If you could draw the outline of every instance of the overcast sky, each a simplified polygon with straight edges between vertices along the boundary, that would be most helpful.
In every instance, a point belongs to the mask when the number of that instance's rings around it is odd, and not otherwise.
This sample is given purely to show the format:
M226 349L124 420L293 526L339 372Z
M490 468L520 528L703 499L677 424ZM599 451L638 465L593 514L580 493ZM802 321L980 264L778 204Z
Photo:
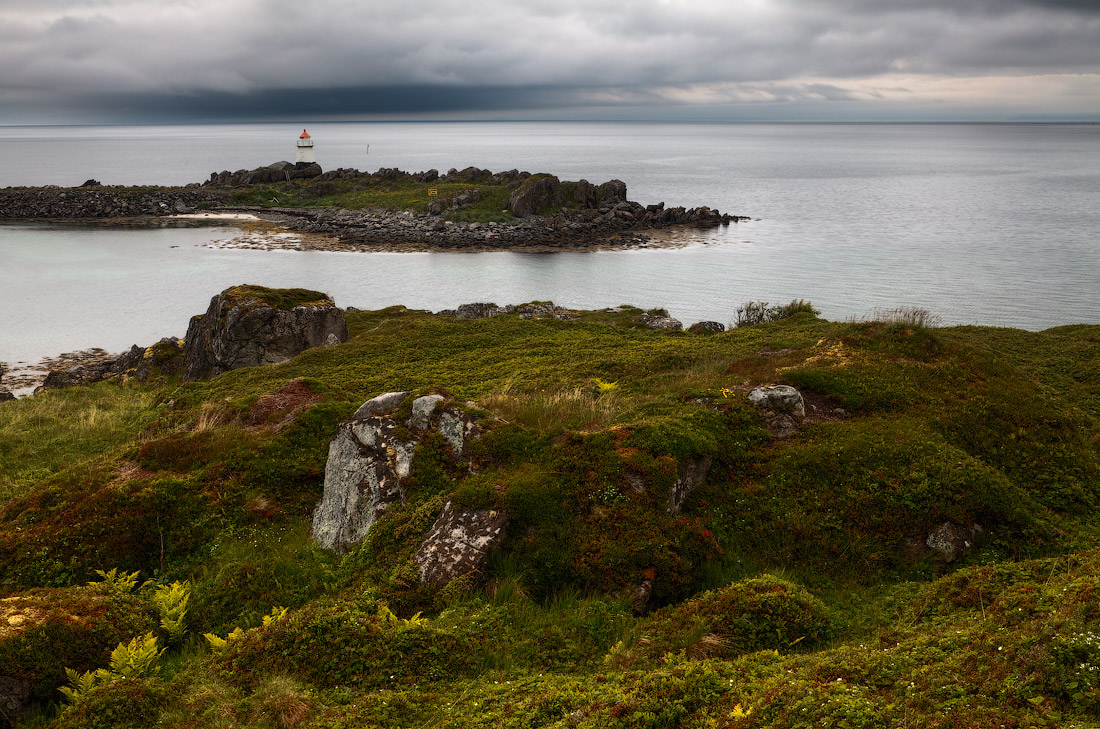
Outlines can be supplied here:
M817 120L1100 120L1100 0L370 0L0 0L0 123L137 122L404 118Z

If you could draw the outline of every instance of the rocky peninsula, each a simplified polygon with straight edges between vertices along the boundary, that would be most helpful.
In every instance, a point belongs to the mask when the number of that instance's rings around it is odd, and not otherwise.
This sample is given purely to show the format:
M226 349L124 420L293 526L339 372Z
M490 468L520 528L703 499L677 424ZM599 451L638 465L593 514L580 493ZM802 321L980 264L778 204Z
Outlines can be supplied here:
M311 236L311 247L332 250L439 250L564 249L648 246L663 242L655 231L687 227L708 228L749 220L706 207L666 207L663 202L646 205L628 200L626 183L615 179L597 185L584 180L563 182L554 176L512 170L498 173L474 167L440 173L436 170L414 173L384 167L373 173L343 168L325 172L316 164L280 162L251 170L214 172L207 181L179 187L135 187L105 186L93 179L76 188L46 187L11 187L0 190L0 220L64 220L101 221L113 224L197 224L179 217L197 213L247 214Z

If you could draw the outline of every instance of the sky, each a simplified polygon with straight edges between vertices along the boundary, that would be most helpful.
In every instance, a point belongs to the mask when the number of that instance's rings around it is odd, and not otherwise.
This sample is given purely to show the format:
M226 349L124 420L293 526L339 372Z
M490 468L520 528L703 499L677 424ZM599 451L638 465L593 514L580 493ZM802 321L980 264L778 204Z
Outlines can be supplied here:
M509 119L783 121L1100 121L1100 0L343 0L0 0L0 124L140 123L400 119Z

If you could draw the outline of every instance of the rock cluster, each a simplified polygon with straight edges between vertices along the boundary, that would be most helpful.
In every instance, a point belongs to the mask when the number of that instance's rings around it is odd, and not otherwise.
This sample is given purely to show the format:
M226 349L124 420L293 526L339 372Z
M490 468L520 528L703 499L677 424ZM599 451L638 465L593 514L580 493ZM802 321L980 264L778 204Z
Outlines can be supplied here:
M447 315L462 319L474 319L485 318L505 314L518 313L523 319L530 319L546 317L562 320L571 320L579 318L579 314L549 302L532 302L527 304L499 306L493 303L472 303L460 305L457 309L440 310L436 315Z
M404 482L409 474L412 456L416 447L428 434L436 432L443 436L456 459L464 456L469 439L478 437L479 430L474 419L442 395L428 395L414 399L406 415L403 407L411 395L407 392L389 392L365 402L349 421L341 424L331 442L326 466L323 495L314 512L311 535L321 547L342 553L365 538L372 525L382 516L391 504L405 500Z
M183 340L167 337L148 347L132 346L130 350L118 356L111 355L99 349L91 350L80 357L83 361L75 366L62 369L50 369L39 389L57 389L107 380L123 381L132 378L143 382L154 376L172 376L179 373L183 363Z
M211 173L210 179L204 184L208 186L235 187L259 184L267 184L302 179L314 179L324 174L322 168L316 163L293 163L285 161L281 161L269 165L251 170L239 170L235 172L226 171Z
M764 418L765 427L776 437L782 439L789 438L797 433L805 417L805 406L803 396L796 388L785 385L778 385L767 387L758 387L749 392L748 399L758 410Z
M191 186L180 188L162 188L106 187L91 185L78 188L43 187L31 188L24 187L0 189L0 219L85 219L148 216L164 216L194 212L200 204L213 206L226 203L226 194L222 191Z
M206 314L192 318L186 334L183 381L193 381L208 378L233 369L284 362L311 347L338 344L349 340L349 334L343 311L335 306L331 298L318 292L304 292L316 295L316 299L285 308L264 299L263 291L274 293L282 290L268 290L257 287L241 286L228 289L212 298Z

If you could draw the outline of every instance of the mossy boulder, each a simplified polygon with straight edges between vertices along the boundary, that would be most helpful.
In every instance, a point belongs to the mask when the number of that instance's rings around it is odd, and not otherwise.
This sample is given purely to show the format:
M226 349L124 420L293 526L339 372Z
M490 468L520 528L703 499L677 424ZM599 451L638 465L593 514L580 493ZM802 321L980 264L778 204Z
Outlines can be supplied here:
M229 288L212 298L206 314L192 318L186 335L183 380L188 381L206 379L233 369L284 362L312 347L345 343L350 337L344 314L325 293L302 289L270 289L250 284Z

